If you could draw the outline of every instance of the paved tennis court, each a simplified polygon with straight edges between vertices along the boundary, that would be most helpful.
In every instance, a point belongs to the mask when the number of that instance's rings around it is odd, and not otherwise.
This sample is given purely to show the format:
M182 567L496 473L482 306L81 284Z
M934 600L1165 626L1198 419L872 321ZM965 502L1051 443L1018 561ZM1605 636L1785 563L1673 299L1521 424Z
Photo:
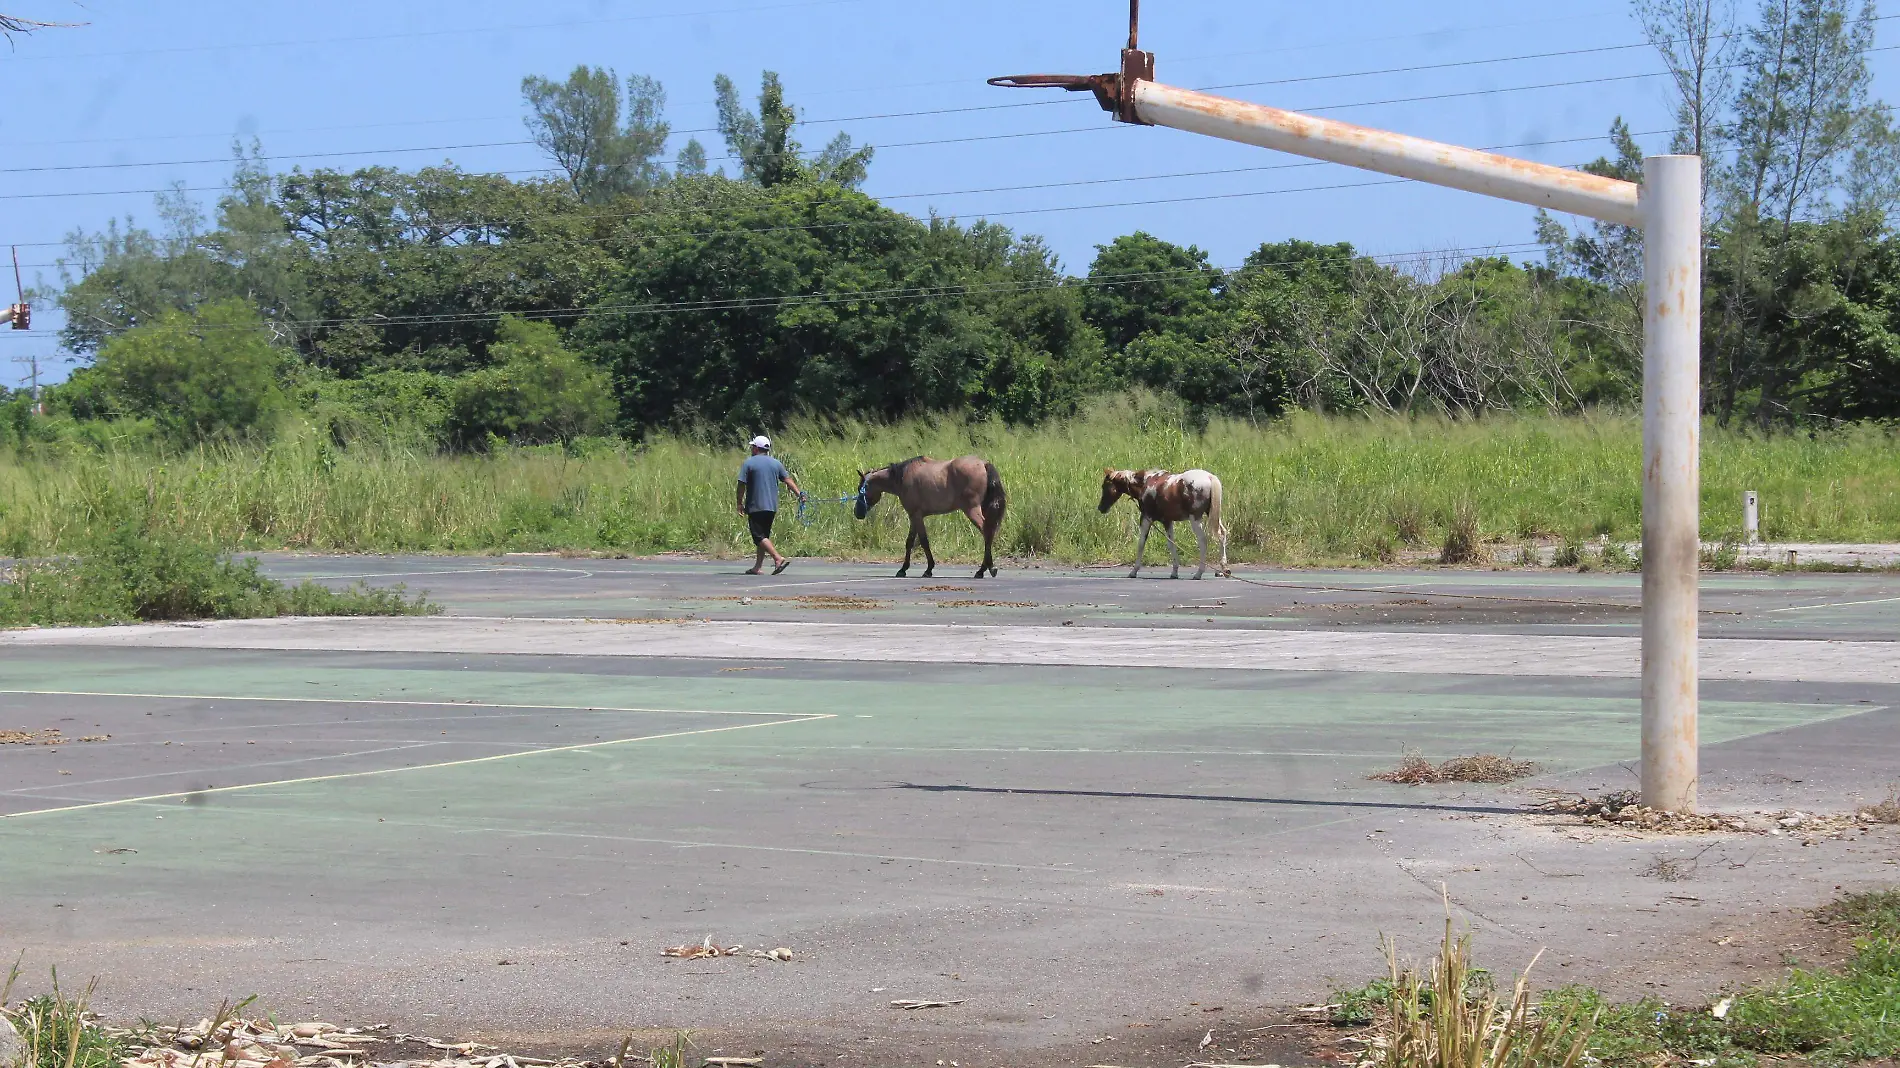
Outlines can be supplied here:
M1199 583L1058 570L897 581L882 567L802 563L776 581L697 561L270 557L276 575L426 587L450 612L440 619L264 622L0 634L0 728L62 731L62 745L0 745L0 953L27 952L28 971L100 976L108 1010L159 1017L206 1013L223 997L258 993L281 1015L312 1013L446 1035L683 1026L808 1036L924 1057L1051 1047L1209 1006L1289 1005L1375 973L1380 932L1421 947L1438 921L1441 882L1498 969L1548 946L1547 977L1695 995L1711 978L1773 965L1780 948L1716 949L1716 931L1826 899L1837 885L1900 881L1891 833L1805 845L1786 837L1659 840L1550 826L1520 814L1535 787L1628 788L1637 742L1634 576L1467 572L1252 573ZM1882 798L1900 762L1900 575L1712 576L1705 601L1704 800L1713 807L1829 808ZM1433 757L1509 749L1548 768L1521 786L1406 789L1365 780L1411 747ZM796 951L796 961L666 961L660 948L705 938ZM1659 856L1696 857L1693 880L1669 884L1643 875ZM887 1007L904 996L963 1001L923 1017Z

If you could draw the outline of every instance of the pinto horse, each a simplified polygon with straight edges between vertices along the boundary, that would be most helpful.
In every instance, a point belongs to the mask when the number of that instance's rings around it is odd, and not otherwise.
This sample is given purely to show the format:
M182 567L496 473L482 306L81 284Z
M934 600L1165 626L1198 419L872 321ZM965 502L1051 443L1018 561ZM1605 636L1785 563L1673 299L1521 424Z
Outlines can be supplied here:
M1179 562L1173 527L1176 522L1190 521L1199 542L1199 569L1193 577L1201 580L1207 568L1208 538L1206 526L1212 526L1220 542L1220 560L1216 575L1229 575L1227 556L1227 531L1221 516L1223 488L1219 479L1207 471L1197 469L1177 474L1156 470L1130 471L1105 468L1099 512L1106 514L1124 495L1136 501L1141 517L1134 566L1129 578L1137 577L1142 565L1146 542L1153 523L1163 523L1173 569L1171 578L1179 578Z
M861 472L855 515L863 521L885 493L894 494L909 515L910 527L904 563L895 577L907 577L915 547L921 542L927 565L923 577L933 577L935 563L924 518L961 511L981 533L984 541L984 558L974 577L996 576L992 546L1004 516L1007 501L1005 490L995 466L975 456L940 462L921 455L871 472Z

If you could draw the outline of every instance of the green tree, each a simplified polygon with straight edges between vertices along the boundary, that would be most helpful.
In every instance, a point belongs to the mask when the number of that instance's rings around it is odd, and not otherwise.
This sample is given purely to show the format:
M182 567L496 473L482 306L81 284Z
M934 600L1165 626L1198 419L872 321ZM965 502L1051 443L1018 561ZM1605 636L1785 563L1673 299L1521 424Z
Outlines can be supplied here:
M563 83L532 75L522 79L522 96L531 113L524 120L537 144L564 170L574 195L586 204L603 204L625 195L643 193L666 180L660 161L671 130L664 118L665 92L659 81L638 74L627 79L624 96L617 74L612 69L577 66Z
M615 268L592 312L575 330L575 342L612 370L624 425L638 433L661 427L712 428L771 425L800 412L888 417L919 411L976 410L1031 420L1058 408L1077 386L1079 365L1093 359L1098 346L1047 249L991 224L965 228L943 220L922 222L837 185L803 182L768 187L713 177L676 185L657 197L655 211L628 221L613 249Z
M457 380L450 404L448 427L452 442L462 448L481 448L493 437L521 445L560 442L608 431L615 412L609 376L565 347L553 325L503 316L493 353L498 363Z
M152 419L173 441L186 444L267 429L269 420L285 406L277 378L284 356L270 341L266 325L249 305L236 299L208 304L194 313L168 311L155 322L134 328L104 344L96 362L96 378L119 413Z
M743 180L767 187L808 179L857 189L865 179L875 150L869 146L854 147L851 136L840 131L814 159L806 160L792 132L799 120L796 109L786 101L778 73L766 70L763 74L756 115L745 107L732 80L724 74L715 77L718 126Z

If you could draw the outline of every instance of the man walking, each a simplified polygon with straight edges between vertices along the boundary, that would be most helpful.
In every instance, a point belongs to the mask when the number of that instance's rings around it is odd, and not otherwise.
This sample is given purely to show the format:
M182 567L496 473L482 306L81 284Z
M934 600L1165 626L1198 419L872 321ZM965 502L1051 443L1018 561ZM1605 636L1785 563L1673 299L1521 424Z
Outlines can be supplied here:
M772 529L778 507L779 483L784 483L802 500L804 495L783 464L770 455L771 441L762 435L750 441L750 457L741 466L738 477L737 507L748 521L749 530L757 548L755 566L745 574L762 575L764 561L768 553L774 560L774 575L784 573L791 560L781 556L771 540Z

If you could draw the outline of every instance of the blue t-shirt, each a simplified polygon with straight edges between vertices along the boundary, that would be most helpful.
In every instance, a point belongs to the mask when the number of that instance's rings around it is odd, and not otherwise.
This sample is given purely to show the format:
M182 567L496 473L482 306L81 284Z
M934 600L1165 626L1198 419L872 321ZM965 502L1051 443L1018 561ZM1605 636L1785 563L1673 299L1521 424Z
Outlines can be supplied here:
M775 458L767 454L752 455L740 467L738 483L746 488L745 509L747 513L774 512L778 511L779 488L780 480L787 476L786 468Z

